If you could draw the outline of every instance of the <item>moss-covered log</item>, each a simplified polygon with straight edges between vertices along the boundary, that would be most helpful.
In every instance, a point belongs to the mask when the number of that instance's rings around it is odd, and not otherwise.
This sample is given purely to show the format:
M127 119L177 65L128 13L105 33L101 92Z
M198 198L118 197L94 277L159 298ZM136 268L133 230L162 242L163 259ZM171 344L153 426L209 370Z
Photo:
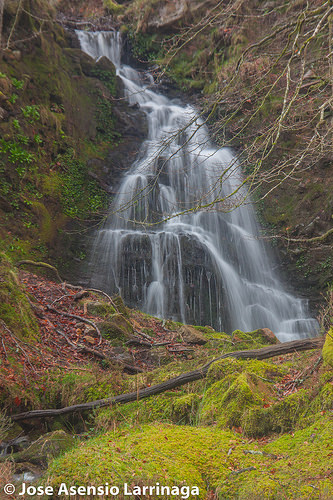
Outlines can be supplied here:
M298 340L270 346L259 349L229 352L211 361L199 369L188 372L159 384L130 393L124 394L118 396L66 407L57 409L37 410L30 411L14 415L10 418L15 421L20 421L28 419L52 417L75 412L80 412L108 406L114 404L122 404L141 399L146 398L200 379L205 378L211 365L218 360L230 357L238 359L258 359L260 360L295 352L321 348L323 344L323 337L308 339Z

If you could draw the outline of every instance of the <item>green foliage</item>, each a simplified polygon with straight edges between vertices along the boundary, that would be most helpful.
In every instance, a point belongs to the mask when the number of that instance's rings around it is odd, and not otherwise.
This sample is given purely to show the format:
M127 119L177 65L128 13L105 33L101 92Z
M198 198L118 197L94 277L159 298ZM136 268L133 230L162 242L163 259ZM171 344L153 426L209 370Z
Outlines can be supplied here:
M14 87L19 90L23 89L24 83L24 81L22 80L17 80L16 78L12 77L11 80Z
M23 149L21 145L14 141L7 141L4 139L0 139L0 154L4 155L10 163L16 165L16 171L21 178L26 172L27 167L32 164L35 160L35 156L24 149ZM18 139L20 143L27 144L29 139L22 135L18 135Z
M38 336L38 326L27 297L22 287L19 282L16 274L8 259L4 254L0 254L0 317L11 331L21 338L33 338Z
M21 129L20 128L20 124L18 120L16 119L14 119L12 123L13 123L13 127L17 130Z
M103 96L102 92L99 89L97 92L97 98L96 102L97 108L96 116L97 124L96 131L97 129L97 138L104 141L108 141L116 145L115 139L119 139L120 135L115 129L116 124L115 119L112 108L112 103Z
M66 153L58 157L57 161L61 164L64 171L62 175L62 188L61 199L65 214L73 218L83 218L89 216L89 214L98 212L107 208L108 200L106 193L99 188L97 182L89 177L86 164L80 160L75 158L74 151L69 149Z
M40 119L39 106L35 105L28 105L23 108L21 108L23 115L28 121L29 123L33 123L39 120Z
M116 95L116 71L111 72L113 71L104 70L98 67L94 67L91 71L91 74L103 82L113 97Z
M42 382L41 387L47 388L47 390L40 390L39 396L42 404L46 407L62 407L114 396L126 390L126 385L122 379L120 370L114 369L111 371L102 371L98 366L87 364L81 371L79 367L72 366L72 371L65 371L61 369L54 369L49 371L45 376Z
M162 53L161 44L158 40L157 34L149 34L133 31L135 30L130 29L127 35L131 45L133 55L137 60L149 62L156 61L160 57Z
M18 99L18 95L14 93L9 97L8 101L12 104L15 104L16 100Z
M35 143L39 145L42 144L43 140L41 138L39 134L35 134L33 139Z

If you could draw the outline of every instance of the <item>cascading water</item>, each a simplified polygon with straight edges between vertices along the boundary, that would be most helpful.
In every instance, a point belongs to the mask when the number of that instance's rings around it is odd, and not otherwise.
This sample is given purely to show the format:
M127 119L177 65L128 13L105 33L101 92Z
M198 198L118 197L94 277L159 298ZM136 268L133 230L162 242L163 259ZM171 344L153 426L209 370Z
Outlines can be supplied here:
M192 107L167 98L154 91L152 77L121 64L121 42L119 34L112 32L77 32L82 50L96 59L105 55L115 64L118 76L122 79L126 98L130 104L139 106L146 114L148 122L148 138L143 144L137 159L128 173L124 177L103 229L99 231L96 238L93 261L93 284L110 292L119 292L127 303L158 317L179 320L185 323L210 324L220 331L245 330L268 327L283 341L315 335L318 327L316 320L309 317L306 301L296 298L285 290L272 268L275 264L260 239L253 209L249 202L227 212L225 205L209 207L214 200L227 198L231 205L246 197L245 187L239 188L243 178L230 149L218 149L211 144L207 130ZM202 208L198 211L192 211L199 203Z

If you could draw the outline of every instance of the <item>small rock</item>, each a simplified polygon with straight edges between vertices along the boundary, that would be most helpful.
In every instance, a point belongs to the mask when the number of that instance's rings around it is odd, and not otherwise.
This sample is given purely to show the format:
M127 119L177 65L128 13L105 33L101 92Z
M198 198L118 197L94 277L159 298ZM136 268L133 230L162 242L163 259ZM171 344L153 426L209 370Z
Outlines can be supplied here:
M207 340L200 331L196 330L193 326L184 325L179 329L179 333L181 334L183 341L191 344L195 344L202 345L208 342L207 341Z
M268 341L268 343L273 344L275 344L280 343L280 342L275 335L270 329L267 328L257 329L257 333L261 335L264 340Z

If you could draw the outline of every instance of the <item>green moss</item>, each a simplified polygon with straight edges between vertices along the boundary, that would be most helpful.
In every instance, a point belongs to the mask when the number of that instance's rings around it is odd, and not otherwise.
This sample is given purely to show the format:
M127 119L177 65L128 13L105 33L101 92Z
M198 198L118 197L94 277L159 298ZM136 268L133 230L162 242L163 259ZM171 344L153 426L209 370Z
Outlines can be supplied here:
M141 430L135 430L123 435L110 433L93 440L89 443L53 462L48 472L47 481L54 486L64 481L73 484L102 484L107 481L111 484L118 484L122 486L125 481L131 484L153 484L157 481L164 485L179 485L198 486L200 490L199 500L207 497L207 483L212 487L217 483L218 477L227 477L230 473L229 467L233 465L237 457L241 457L242 449L238 439L229 432L202 428L198 429L179 426L156 425L145 427ZM228 456L228 449L237 442L239 446L233 457ZM162 498L171 498L168 494ZM153 494L151 498L157 498Z
M333 328L331 328L328 332L326 336L326 337L322 352L323 358L326 364L333 368Z
M88 301L86 302L87 312L91 315L103 317L107 317L112 315L116 312L114 308L111 304L107 302L102 302Z
M87 167L83 162L75 158L74 151L70 149L57 160L63 165L65 172L62 176L62 193L61 198L65 214L71 217L85 218L89 213L105 209L108 204L108 198L105 192L100 189L96 181L89 177Z
M51 463L46 481L55 486L63 482L75 484L117 484L122 488L123 483L147 485L159 483L165 485L198 485L200 492L198 499L207 499L208 490L216 494L216 498L223 499L235 498L244 500L255 498L272 499L289 498L293 499L318 498L328 499L332 497L333 487L329 477L331 466L331 451L330 444L333 433L333 423L331 419L323 418L306 429L280 438L265 446L241 439L229 431L201 427L197 428L157 424L115 433L108 433L84 444ZM160 498L155 493L150 498ZM162 498L171 498L166 495Z
M117 339L124 340L128 338L133 332L133 328L131 324L123 315L119 314L114 314L112 318L109 320L99 323L99 327L102 334L105 338L110 339Z
M56 227L52 220L51 216L49 212L43 203L39 201L32 201L31 206L33 210L37 215L40 221L40 229L39 233L41 242L43 243L52 241L56 234Z
M122 5L117 4L115 1L111 0L103 0L103 5L106 10L111 14L117 15L123 13L125 9L126 8Z
M95 421L97 428L105 432L105 430L112 430L120 428L126 428L135 426L139 423L141 425L154 422L173 422L173 409L174 405L178 399L178 394L175 392L169 392L140 401L123 405L117 405L100 411L96 417Z
M173 406L172 410L173 420L182 424L192 424L196 422L197 418L197 414L201 399L199 395L194 393L190 393L183 396L179 397L173 401Z
M117 308L118 312L123 315L127 318L129 318L129 311L127 307L125 305L123 300L121 296L117 295L117 296L112 297L113 302Z
M200 413L200 421L203 423L216 423L220 427L226 427L240 426L243 414L251 407L264 404L265 394L259 390L258 384L255 376L245 372L238 375L234 373L215 383L208 389L204 396Z
M5 255L1 253L0 258L0 317L9 329L20 338L35 339L38 337L38 327L36 319L24 290L18 279L16 272Z
M304 389L302 389L297 392L288 396L272 405L266 408L251 408L246 411L242 418L242 424L247 435L254 436L262 436L274 432L283 433L294 429L298 421L304 413L309 404L309 393Z

